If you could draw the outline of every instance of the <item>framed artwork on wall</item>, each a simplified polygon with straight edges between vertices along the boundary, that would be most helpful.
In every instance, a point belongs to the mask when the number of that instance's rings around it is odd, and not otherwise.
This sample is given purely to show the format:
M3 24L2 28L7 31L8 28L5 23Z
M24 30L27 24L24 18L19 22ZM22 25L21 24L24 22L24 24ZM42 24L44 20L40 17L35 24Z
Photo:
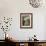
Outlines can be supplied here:
M20 13L20 28L32 28L33 24L33 14L31 13Z

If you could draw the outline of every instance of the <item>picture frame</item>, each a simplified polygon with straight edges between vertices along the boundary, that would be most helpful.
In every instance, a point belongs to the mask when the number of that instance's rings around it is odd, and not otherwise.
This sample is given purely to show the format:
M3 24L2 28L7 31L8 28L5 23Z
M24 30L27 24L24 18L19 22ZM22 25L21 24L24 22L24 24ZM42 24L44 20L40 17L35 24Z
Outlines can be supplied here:
M33 26L33 14L31 13L20 13L20 28L32 28Z

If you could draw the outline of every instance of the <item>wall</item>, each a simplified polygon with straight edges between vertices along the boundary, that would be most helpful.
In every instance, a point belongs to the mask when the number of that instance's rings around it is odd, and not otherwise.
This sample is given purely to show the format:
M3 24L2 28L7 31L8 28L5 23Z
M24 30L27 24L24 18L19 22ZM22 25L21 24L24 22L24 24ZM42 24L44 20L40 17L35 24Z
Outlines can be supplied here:
M11 34L9 35L13 35L11 36L17 39L15 40L26 40L30 38L28 37L32 37L35 33L37 35L37 39L42 40L46 40L45 36L46 38L45 33L46 35L45 31L46 33L45 29L46 30L45 26L46 28L45 24L45 20L44 22L45 18L46 12L45 14L46 10L45 6L38 8L34 8L30 6L32 5L30 5L28 0L0 0L0 19L4 17L4 16L8 17L12 17L13 18L12 22L13 20L12 25L10 31L7 32ZM33 13L33 28L31 29L21 29L20 26L20 13ZM4 31L0 31L0 36L1 34L0 39L4 39L4 37L2 37L4 33L2 32ZM3 34L2 35L2 33L3 33Z

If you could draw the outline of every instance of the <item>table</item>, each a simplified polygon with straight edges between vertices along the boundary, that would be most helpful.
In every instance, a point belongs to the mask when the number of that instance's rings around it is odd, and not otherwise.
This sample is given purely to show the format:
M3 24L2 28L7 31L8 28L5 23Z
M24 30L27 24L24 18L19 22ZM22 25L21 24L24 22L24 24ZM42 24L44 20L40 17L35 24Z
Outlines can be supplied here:
M16 45L17 46L41 46L39 45L43 46L46 46L46 40L43 40L35 41L23 40L7 40L7 43Z

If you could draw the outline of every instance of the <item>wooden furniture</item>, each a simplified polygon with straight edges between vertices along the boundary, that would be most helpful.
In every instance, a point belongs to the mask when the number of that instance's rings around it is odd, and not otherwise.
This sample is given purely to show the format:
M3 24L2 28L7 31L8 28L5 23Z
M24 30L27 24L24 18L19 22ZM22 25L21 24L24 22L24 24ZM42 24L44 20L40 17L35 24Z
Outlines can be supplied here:
M16 43L16 46L28 46L28 43Z
M6 40L0 40L0 46L6 46L5 41Z
M35 41L23 40L12 40L14 41L9 41L6 43L13 44L15 46L46 46L46 40L43 40Z
M39 43L38 46L46 46L46 43Z
M13 40L13 41L6 39L8 40L1 41L0 39L0 46L46 46L46 40L35 41L23 40Z

